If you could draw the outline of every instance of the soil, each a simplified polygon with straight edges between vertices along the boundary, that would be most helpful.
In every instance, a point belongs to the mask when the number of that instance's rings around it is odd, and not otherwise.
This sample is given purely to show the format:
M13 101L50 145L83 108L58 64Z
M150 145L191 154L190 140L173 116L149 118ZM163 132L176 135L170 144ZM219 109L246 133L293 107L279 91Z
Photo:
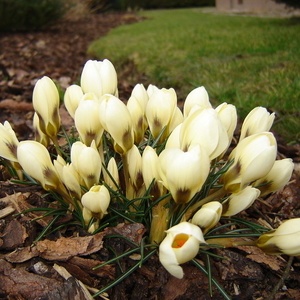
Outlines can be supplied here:
M117 264L110 264L98 269L93 268L111 257L108 248L120 253L129 250L133 245L119 238L106 239L110 235L121 235L139 244L145 231L141 224L122 224L91 236L75 225L49 235L46 239L33 243L37 236L53 219L49 217L32 221L39 216L38 212L19 214L26 209L43 206L47 200L54 201L50 196L45 197L42 190L34 186L26 186L10 182L7 172L2 167L0 177L0 299L91 299L92 295L121 274L119 266L128 269L137 263L135 256L123 259ZM0 122L10 121L20 140L33 138L31 121L33 113L31 101L33 87L37 79L45 75L60 83L63 89L78 80L85 61L90 58L86 53L87 47L91 41L105 34L114 27L122 24L140 21L134 14L95 14L79 21L64 21L44 31L30 32L2 33L0 39ZM212 275L233 299L300 299L300 257L270 256L253 247L238 246L233 248L212 250L215 254L224 257L211 259ZM184 264L185 277L180 280L169 275L160 264L157 255L153 255L141 268L137 268L131 275L97 299L164 299L168 300L201 299L225 299L213 285L213 297L209 293L207 277L191 263ZM279 158L290 157L294 160L296 167L290 183L281 191L275 193L264 199L257 200L253 206L241 214L241 217L266 226L276 227L281 220L300 216L299 145L288 146L278 137ZM120 73L119 78L119 89L121 98L127 99L132 87L128 84L125 73ZM57 225L63 225L70 222L71 216L67 215L56 220ZM199 256L200 265L206 261L206 257Z

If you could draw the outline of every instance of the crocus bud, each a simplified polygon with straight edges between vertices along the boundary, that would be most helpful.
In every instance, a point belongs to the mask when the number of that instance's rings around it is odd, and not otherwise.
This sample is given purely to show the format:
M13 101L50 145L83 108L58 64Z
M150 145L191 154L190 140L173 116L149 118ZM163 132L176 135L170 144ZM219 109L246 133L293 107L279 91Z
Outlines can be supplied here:
M117 74L115 69L112 63L109 60L105 59L103 61L89 60L85 63L81 76L81 87L84 93L88 93L92 92L99 98L105 94L110 94L118 96L117 83Z
M45 76L38 80L34 88L33 93L33 107L39 118L39 125L42 132L47 135L51 138L56 138L56 136L60 127L59 104L59 94L57 89L53 81L49 77Z
M271 231L260 236L256 242L256 245L267 254L274 254L272 255L284 254L292 256L300 256L300 218L295 218L286 221L281 224L277 229Z
M99 147L104 129L103 128L99 119L99 104L98 100L94 94L90 93L84 95L78 106L76 110L74 120L75 118L75 126L79 134L81 140L85 145L90 146L93 140L95 141L97 147Z
M94 141L89 148L81 142L75 142L71 148L71 161L74 167L82 179L84 184L89 190L93 185L98 183L100 178L101 170L102 165L100 156L98 151L96 149Z
M4 124L0 124L0 156L6 159L11 161L16 162L18 161L17 156L17 149L19 142L13 129L8 121L5 121Z
M219 222L222 212L222 205L220 202L216 201L212 201L203 205L194 215L191 221L192 224L198 225L202 229L203 233L207 232L212 228Z
M270 114L265 107L256 107L247 115L242 125L240 139L241 140L246 137L257 133L268 131L271 127L273 123L275 117L275 113Z
M169 124L168 133L174 132L173 131L178 125L182 124L183 120L183 115L180 108L176 106L176 108L174 110L173 115L171 119Z
M160 177L158 169L158 157L155 150L150 146L146 146L143 152L142 157L142 168L143 178L146 189L147 189L153 184L150 194L158 198L163 195L166 191L164 186L163 185L160 180Z
M180 279L183 278L184 273L180 265L193 259L197 254L199 250L200 243L205 243L201 229L197 226L187 222L183 222L172 227L166 231L167 234L165 238L161 243L159 247L159 259L161 263L168 272L172 275Z
M219 118L224 126L228 136L229 142L231 142L235 130L237 125L237 114L236 107L231 104L227 104L226 102L221 104L215 109L218 114Z
M286 158L284 159L275 161L274 165L273 166L267 175L262 178L261 178L254 183L254 184L261 192L261 196L264 196L270 193L277 191L281 189L287 184L291 177L294 167L294 165L291 158Z
M42 185L45 190L57 190L60 186L60 182L59 177L53 164L52 163L48 150L41 144L35 141L23 141L19 143L17 150L17 156L19 163L27 174L36 180Z
M139 99L132 95L129 99L127 103L127 107L129 112L131 116L133 126L134 134L134 141L138 144L143 140L144 136L144 134L148 126L147 121L145 115L145 107L146 105L143 100L139 100ZM145 91L146 95L148 94Z
M186 118L190 113L195 111L197 109L201 109L212 108L211 104L209 100L209 96L205 88L206 87L201 86L201 87L196 88L193 90L188 94L184 103L183 112L184 118Z
M119 99L111 95L104 95L101 99L100 105L99 112L100 121L103 127L110 135L113 139L115 143L114 145L115 151L122 155L124 154L133 146L134 140L133 126L131 116L125 104Z
M99 219L102 219L105 214L107 214L107 209L110 203L110 195L108 189L103 185L96 185L92 187L91 187L89 191L82 196L81 201L82 205L92 212L94 216L95 216Z
M116 162L116 161L113 156L111 158L108 163L106 170L103 171L103 175L105 183L111 188L114 190L118 190L119 188L120 183L118 169Z
M165 148L180 148L180 133L182 125L182 123L178 125L174 129L170 134L168 138L166 143Z
M180 204L189 202L196 193L199 192L208 175L210 167L210 162L206 152L201 149L199 145L197 145L185 152L176 148L168 148L162 151L159 157L159 171L160 177L164 185L170 192L175 202Z
M76 110L79 104L79 103L83 96L83 92L80 86L74 84L74 85L69 86L66 90L64 96L64 103L67 110L73 119L74 119L75 113Z
M221 178L222 181L225 185L226 190L231 193L240 191L250 183L263 177L269 172L274 164L277 152L277 144L273 134L269 132L265 132L249 136L240 141L229 157L229 161L232 160L234 161L227 171Z
M38 117L37 113L34 113L33 122L33 126L34 130L35 138L36 141L42 144L46 147L48 147L50 143L50 139L48 135L47 135L43 132L42 131L40 127L39 117Z
M216 111L212 108L207 108L202 110L197 110L192 113L183 121L180 136L181 149L185 150L194 145L199 145L206 150L211 160L219 156L228 147L229 143L228 135L224 126L220 120Z
M232 193L227 200L226 200L222 203L223 207L223 211L222 215L225 216L233 216L250 207L259 196L261 192L257 189L250 186L247 186L246 188L236 193Z
M159 135L163 129L169 125L173 115L174 111L177 106L177 97L174 88L167 89L163 88L164 89L154 89L154 92L149 96L149 100L147 104L146 111L146 116L148 123L152 136L156 139ZM169 135L169 129L167 128L164 133L162 139Z
M72 164L67 164L63 167L62 172L62 180L64 184L72 196L79 200L81 197L82 193L81 186L80 187L81 180L78 173L74 167L75 166L71 163Z
M132 182L133 187L137 190L141 187L143 183L142 168L142 158L140 153L136 145L132 145L134 146L127 152L128 168L131 184Z

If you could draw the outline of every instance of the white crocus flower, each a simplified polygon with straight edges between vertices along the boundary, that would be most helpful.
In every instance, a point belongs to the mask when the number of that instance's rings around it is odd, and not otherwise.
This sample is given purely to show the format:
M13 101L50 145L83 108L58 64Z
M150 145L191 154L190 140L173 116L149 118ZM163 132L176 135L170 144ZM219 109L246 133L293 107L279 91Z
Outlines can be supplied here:
M107 214L107 209L110 203L110 195L108 189L103 185L96 185L92 187L91 187L89 191L84 194L81 199L81 201L82 205L86 208L99 219L102 219L105 214Z
M115 69L112 63L109 60L105 59L103 61L89 60L85 63L81 76L81 87L84 93L88 93L91 92L95 94L99 98L105 94L110 94L118 97L117 82L117 74Z
M36 180L42 185L45 190L55 190L60 187L60 181L59 176L51 160L50 155L47 149L41 144L35 141L23 141L19 143L17 150L17 156L19 163L25 172L30 176Z
M265 107L256 107L247 115L243 122L241 130L240 139L241 140L248 136L258 133L262 132L269 131L274 121L275 117L275 113L270 114Z
M250 207L254 202L260 195L260 191L257 189L250 186L247 186L247 187L240 191L236 193L232 193L227 200L226 200L222 203L223 207L223 211L222 215L225 216L233 216Z
M101 99L99 110L100 121L103 127L110 135L114 140L115 144L114 145L115 151L122 155L126 153L133 146L134 142L134 138L133 125L132 121L131 116L127 107L120 99L111 95L104 95Z
M257 246L266 253L276 255L280 254L284 254L292 256L300 256L300 218L294 218L284 222L276 229L266 233L259 237L256 243Z
M0 156L6 159L11 161L16 162L18 161L17 156L17 149L19 142L16 136L16 134L8 121L5 121L4 124L0 124Z
M294 164L290 158L286 158L284 159L275 161L274 165L273 166L267 175L262 178L261 178L254 183L254 184L261 192L261 196L264 196L270 193L277 191L281 189L287 184L291 177L294 168Z
M81 142L76 142L72 145L71 152L71 161L75 169L78 173L83 181L84 184L89 190L93 185L98 183L100 177L102 164L100 156L98 151L96 149L94 141L89 148Z
M200 190L208 175L210 166L210 162L206 152L201 149L199 145L197 145L185 152L176 148L168 148L162 151L159 157L159 174L164 185L170 192L173 198L176 203L188 203L194 195Z
M194 145L199 145L206 150L211 160L219 156L228 147L229 143L228 135L224 126L220 120L216 111L212 108L207 108L202 110L197 110L192 113L183 121L181 130L180 135L180 139L181 149L185 150Z
M225 185L225 189L229 192L237 192L245 188L248 184L265 176L268 174L275 162L277 151L277 147L276 140L273 134L269 132L262 133L259 133L248 137L239 142L235 149L230 153L229 159L234 161L225 174L220 178Z
M196 88L190 92L186 98L185 103L184 101L183 112L184 118L185 118L191 113L198 109L203 109L210 108L212 107L209 98L208 94L205 88L206 87L201 86L201 87Z
M81 140L85 145L90 146L93 140L95 141L97 147L99 147L104 129L103 128L99 119L99 103L97 99L94 94L90 93L84 95L82 100L80 101L75 113L74 120L75 118L75 126L79 134Z
M194 215L191 221L192 224L198 225L202 229L203 233L206 233L218 223L222 214L222 205L220 202L216 201L212 201L203 205Z
M80 86L74 84L74 85L69 86L66 90L64 96L64 103L66 108L68 112L74 120L75 113L80 101L84 95L82 90Z
M180 279L183 278L184 273L180 265L193 259L197 254L199 250L200 243L205 243L205 241L201 229L197 226L187 222L183 222L172 227L166 231L167 235L161 243L159 247L159 259L161 263L168 272L172 275Z
M152 136L156 139L164 128L168 126L170 123L177 105L177 97L174 88L167 89L163 88L164 89L154 89L150 95L149 100L146 107L146 116L147 120ZM166 137L169 133L169 130L167 127L164 133L162 137Z
M53 81L49 77L45 76L38 80L34 88L32 100L34 109L37 114L39 118L39 125L42 132L47 135L51 138L56 139L56 136L60 127L61 122L59 112L59 94L57 89Z

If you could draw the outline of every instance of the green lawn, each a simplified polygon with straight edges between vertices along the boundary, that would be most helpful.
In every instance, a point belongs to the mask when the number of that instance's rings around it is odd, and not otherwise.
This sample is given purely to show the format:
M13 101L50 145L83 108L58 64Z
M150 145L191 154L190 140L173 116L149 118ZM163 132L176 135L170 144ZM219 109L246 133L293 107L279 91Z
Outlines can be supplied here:
M88 52L99 59L107 58L111 60L116 67L117 73L121 71L124 65L129 62L134 64L138 73L146 75L147 81L143 82L146 86L150 83L156 84L160 87L174 87L178 94L179 99L184 99L189 91L198 86L205 85L214 106L224 101L237 105L239 115L243 118L253 107L260 105L264 106L277 113L277 121L273 128L286 137L287 141L291 142L300 140L300 124L299 120L300 102L300 20L294 19L265 18L250 16L235 16L207 13L200 9L182 9L174 10L145 11L140 14L148 18L141 22L122 26L114 29L106 36L92 43ZM138 74L132 74L133 83L139 78Z

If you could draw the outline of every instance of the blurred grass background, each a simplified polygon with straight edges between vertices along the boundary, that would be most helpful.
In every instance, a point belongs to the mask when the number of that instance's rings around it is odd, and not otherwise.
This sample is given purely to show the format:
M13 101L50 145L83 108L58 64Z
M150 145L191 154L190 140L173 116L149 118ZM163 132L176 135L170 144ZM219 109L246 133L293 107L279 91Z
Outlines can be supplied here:
M119 73L126 64L133 65L137 73L130 76L131 84L137 84L135 80L144 74L145 80L144 85L151 83L161 87L174 87L177 92L179 99L184 100L189 91L198 86L205 86L214 105L224 102L232 103L237 106L239 116L243 118L254 106L263 106L276 113L277 117L273 128L290 143L300 142L300 124L299 120L300 100L300 20L296 18L292 19L284 18L267 18L252 16L214 14L206 9L193 8L191 9L178 9L143 11L139 13L145 20L140 22L115 28L106 36L92 43L88 50L89 54L99 59L109 58L113 63Z

